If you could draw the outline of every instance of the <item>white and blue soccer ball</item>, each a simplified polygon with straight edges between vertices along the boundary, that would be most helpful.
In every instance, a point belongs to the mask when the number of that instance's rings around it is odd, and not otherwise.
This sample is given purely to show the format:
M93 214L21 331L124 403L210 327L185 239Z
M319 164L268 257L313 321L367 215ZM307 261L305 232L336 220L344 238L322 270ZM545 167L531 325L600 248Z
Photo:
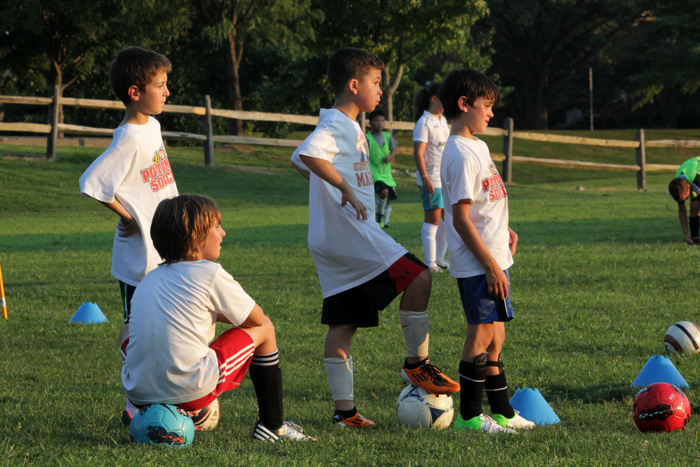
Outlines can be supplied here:
M191 445L194 437L194 423L185 410L173 405L163 404L153 404L142 407L130 422L130 437L137 442L149 445L162 445L170 448L179 447L185 447Z
M454 413L453 401L450 395L440 395L432 394L420 387L411 384L402 391L397 401L396 409L399 422L403 425L412 428L426 428L443 429L451 425Z

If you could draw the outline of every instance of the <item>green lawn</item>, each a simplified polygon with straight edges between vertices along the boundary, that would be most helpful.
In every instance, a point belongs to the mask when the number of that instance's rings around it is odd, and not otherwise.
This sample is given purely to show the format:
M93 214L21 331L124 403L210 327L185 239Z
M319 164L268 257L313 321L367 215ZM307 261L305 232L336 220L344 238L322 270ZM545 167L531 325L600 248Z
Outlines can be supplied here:
M404 353L396 302L382 313L380 327L359 331L353 346L356 402L363 414L377 422L377 429L365 432L340 431L328 423L333 410L321 355L326 328L320 324L321 289L307 245L307 183L289 166L290 150L255 148L217 148L217 167L204 167L201 148L168 148L180 192L209 194L221 204L226 235L220 261L276 323L285 387L285 418L301 424L319 442L269 445L249 439L257 411L251 382L221 397L222 419L216 430L197 434L191 448L178 451L134 445L119 420L123 406L117 338L122 314L116 282L109 273L115 217L95 201L79 196L78 177L102 150L94 148L60 148L57 162L37 157L0 157L0 258L10 319L0 321L0 410L0 465L492 465L698 465L700 425L694 418L683 432L642 435L632 421L632 401L638 389L630 386L650 356L663 353L663 333L672 323L684 320L699 322L700 293L692 278L700 251L684 245L674 205L665 190L670 174L648 175L648 191L638 193L634 173L567 170L514 163L514 184L509 187L512 227L521 237L512 276L516 320L508 323L504 358L512 395L517 388L538 388L562 422L513 436L407 429L397 424L395 402L405 385L398 376ZM455 379L466 327L453 277L434 275L431 303L431 359ZM390 234L421 258L422 209L414 179L399 173ZM685 390L695 411L699 410L700 355L671 359L691 387ZM72 315L86 301L96 302L110 321L104 325L69 324ZM515 154L536 157L563 157L554 145L517 141ZM43 148L3 146L0 153L42 154ZM663 163L677 163L697 153L665 154ZM615 151L601 150L595 157L617 163ZM396 166L411 170L411 156L402 156ZM583 149L565 157L586 161ZM500 151L499 139L487 140L493 151ZM634 151L625 150L626 163L633 164Z

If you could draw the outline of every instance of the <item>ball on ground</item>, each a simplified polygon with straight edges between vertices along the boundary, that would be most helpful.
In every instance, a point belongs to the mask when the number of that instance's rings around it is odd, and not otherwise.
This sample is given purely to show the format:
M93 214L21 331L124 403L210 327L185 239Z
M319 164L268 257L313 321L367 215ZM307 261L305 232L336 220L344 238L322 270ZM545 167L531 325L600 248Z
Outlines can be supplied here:
M131 438L136 442L151 445L162 445L170 448L177 447L185 447L191 445L194 437L194 423L185 410L173 405L163 404L153 404L142 407L132 419L129 430Z
M400 423L411 428L425 428L429 427L437 429L442 429L448 427L452 420L454 412L452 399L450 395L437 395L429 393L423 388L413 385L408 385L401 393L398 398L396 408L398 418Z
M667 330L664 339L664 345L667 353L676 353L682 355L700 353L700 327L689 321L682 321L674 324Z
M676 386L669 383L660 382L651 384L645 387L636 395L633 405L633 415L636 426L643 432L659 432L672 431L684 428L691 418L691 408L687 396Z

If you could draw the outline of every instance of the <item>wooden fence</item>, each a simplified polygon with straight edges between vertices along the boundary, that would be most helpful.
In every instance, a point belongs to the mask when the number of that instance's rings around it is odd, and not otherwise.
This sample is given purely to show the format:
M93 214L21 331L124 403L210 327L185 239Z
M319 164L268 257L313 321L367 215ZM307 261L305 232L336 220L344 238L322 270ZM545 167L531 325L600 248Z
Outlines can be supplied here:
M507 118L503 129L487 127L486 135L503 136L503 154L493 154L494 160L503 161L502 177L507 184L512 181L512 162L581 169L637 172L637 189L646 189L646 172L674 172L678 165L646 164L645 149L649 147L686 148L700 148L700 141L659 140L655 141L645 141L644 130L638 130L634 141L614 140L514 131L512 119ZM295 123L312 126L317 125L318 117L271 113L217 109L212 108L209 96L204 96L200 106L165 105L163 112L196 115L201 117L203 134L168 131L162 132L164 138L197 141L203 143L205 165L214 166L214 143L227 143L284 147L297 147L302 141L294 140L213 134L212 117L219 117L243 120ZM97 128L57 123L61 105L89 108L124 110L124 105L119 101L113 101L62 97L59 101L55 96L51 98L12 96L0 96L0 104L47 105L51 110L48 124L0 122L0 131L47 134L47 158L55 160L58 132L97 136L112 136L113 129ZM535 141L635 149L635 163L630 165L598 163L579 161L525 157L513 155L513 142L515 138ZM387 121L386 128L411 131L414 126L413 122ZM361 114L361 127L366 128L365 116ZM412 153L411 148L403 148L403 153Z

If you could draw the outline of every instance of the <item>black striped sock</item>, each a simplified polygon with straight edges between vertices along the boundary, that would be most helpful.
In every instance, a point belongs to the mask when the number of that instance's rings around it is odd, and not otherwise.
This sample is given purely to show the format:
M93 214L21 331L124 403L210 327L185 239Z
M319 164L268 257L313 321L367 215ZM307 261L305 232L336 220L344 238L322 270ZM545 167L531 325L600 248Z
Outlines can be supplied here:
M485 384L486 374L486 370L485 359L476 358L480 362L470 363L462 360L459 365L460 383L461 387L460 396L460 414L464 420L468 420L476 416L482 415L482 402Z
M500 414L509 419L513 417L515 413L508 399L508 388L505 373L503 372L497 375L486 375L485 382L485 390L491 410L495 414Z
M252 380L258 403L260 420L264 426L271 430L275 430L281 427L283 423L283 397L282 374L279 365L279 351L265 355L255 355L252 357L249 369L249 373Z

